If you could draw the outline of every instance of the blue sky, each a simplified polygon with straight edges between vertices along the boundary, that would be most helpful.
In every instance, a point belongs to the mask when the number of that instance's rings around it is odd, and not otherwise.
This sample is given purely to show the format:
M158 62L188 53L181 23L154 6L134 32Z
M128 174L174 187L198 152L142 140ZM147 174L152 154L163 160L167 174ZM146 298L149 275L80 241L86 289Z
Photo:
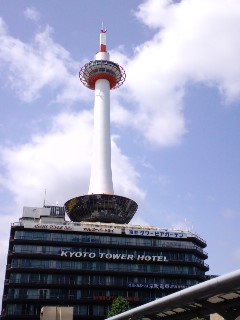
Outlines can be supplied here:
M210 274L222 274L239 268L240 256L239 228L240 224L240 169L239 129L240 125L240 37L240 2L236 0L193 0L171 1L166 0L128 1L93 0L11 1L2 0L0 4L0 87L1 102L0 139L0 174L1 228L0 241L2 256L0 265L2 280L5 269L10 223L18 220L22 213L22 206L42 206L46 188L46 203L63 205L70 198L87 193L90 173L93 114L93 92L85 88L78 79L78 70L88 61L93 59L99 45L99 32L103 20L107 30L107 46L112 60L123 66L127 75L124 86L111 92L112 147L112 165L115 194L128 196L138 202L139 209L132 223L159 227L186 229L198 234L208 242L207 251L209 255Z

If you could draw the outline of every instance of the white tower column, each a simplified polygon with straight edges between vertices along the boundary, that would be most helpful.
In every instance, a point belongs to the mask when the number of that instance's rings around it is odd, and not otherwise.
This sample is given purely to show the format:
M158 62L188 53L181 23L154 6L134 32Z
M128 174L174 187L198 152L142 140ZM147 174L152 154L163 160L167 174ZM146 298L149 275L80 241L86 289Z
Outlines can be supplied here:
M93 155L92 162L90 183L89 188L89 194L114 194L113 187L112 177L111 162L111 145L110 122L110 84L108 80L102 79L98 79L95 84L95 90L94 113L94 123L93 146Z

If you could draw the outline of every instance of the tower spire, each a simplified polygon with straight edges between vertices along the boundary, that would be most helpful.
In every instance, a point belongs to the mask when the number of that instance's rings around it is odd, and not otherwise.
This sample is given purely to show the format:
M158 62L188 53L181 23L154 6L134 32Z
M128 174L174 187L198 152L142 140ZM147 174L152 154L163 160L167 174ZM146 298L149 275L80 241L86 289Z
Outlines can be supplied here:
M103 27L103 23L102 21L102 26L100 34L100 50L98 51L102 52L106 52L106 34L107 30Z

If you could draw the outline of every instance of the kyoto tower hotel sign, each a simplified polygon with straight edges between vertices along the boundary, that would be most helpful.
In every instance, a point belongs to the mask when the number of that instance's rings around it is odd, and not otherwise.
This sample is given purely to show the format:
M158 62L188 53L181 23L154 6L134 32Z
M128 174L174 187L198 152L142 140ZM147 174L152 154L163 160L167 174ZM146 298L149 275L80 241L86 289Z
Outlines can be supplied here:
M138 207L136 202L125 197L114 195L111 165L111 148L110 125L110 90L117 88L122 85L126 77L125 72L121 66L109 60L109 54L106 49L106 30L102 29L100 35L100 50L96 55L94 61L91 61L81 68L79 75L80 80L86 87L95 91L94 110L94 127L93 150L93 156L89 189L88 195L81 196L71 199L65 203L65 208L69 218L73 221L85 221L115 223L128 223L134 215Z

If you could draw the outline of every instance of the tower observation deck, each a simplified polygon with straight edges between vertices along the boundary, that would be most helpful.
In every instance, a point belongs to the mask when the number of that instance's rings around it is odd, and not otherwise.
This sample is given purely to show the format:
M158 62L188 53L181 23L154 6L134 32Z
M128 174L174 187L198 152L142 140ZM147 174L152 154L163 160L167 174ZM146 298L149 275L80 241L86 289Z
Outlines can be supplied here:
M65 208L68 215L71 220L76 222L83 221L118 223L128 223L134 215L138 207L136 202L123 196L119 196L114 194L112 178L111 161L111 145L110 122L110 90L120 87L124 83L126 76L124 69L116 63L109 60L109 54L106 49L106 30L102 29L100 33L100 47L99 51L95 56L95 60L87 63L80 69L79 76L81 82L88 88L95 91L94 108L94 122L93 145L93 156L91 170L91 175L88 195L81 196L71 199L65 203Z

